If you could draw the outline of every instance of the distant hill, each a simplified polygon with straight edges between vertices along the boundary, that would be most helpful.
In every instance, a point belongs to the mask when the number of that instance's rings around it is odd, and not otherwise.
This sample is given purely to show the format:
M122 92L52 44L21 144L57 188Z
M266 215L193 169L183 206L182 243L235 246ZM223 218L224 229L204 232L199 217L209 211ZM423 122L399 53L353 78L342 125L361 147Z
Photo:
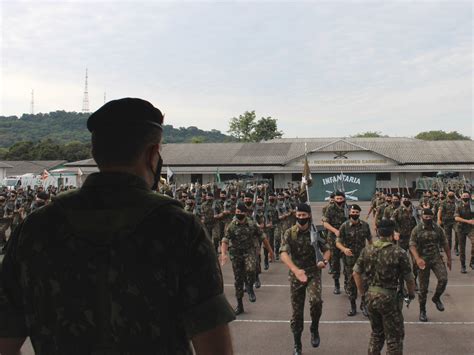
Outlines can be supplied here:
M77 142L86 143L90 141L90 134L86 127L86 122L89 114L61 111L56 111L44 114L40 113L35 115L25 114L20 117L14 116L0 116L0 148L7 148L14 144L22 141L37 142L41 140L50 139L60 143ZM193 126L185 128L183 127L175 128L171 125L164 125L164 137L165 143L181 143L190 142L199 143L204 142L208 143L233 141L233 138L224 134L217 130L205 131Z

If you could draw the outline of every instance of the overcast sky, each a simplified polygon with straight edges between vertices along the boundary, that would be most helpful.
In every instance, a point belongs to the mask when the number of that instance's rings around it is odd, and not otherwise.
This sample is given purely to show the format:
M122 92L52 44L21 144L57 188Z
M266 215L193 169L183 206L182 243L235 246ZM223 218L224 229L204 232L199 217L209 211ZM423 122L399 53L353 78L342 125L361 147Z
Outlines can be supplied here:
M30 112L31 89L35 91L35 112L48 112L56 110L80 111L82 107L85 67L89 69L89 99L92 112L103 104L105 90L108 100L129 96L145 98L164 111L166 123L176 126L190 126L227 131L229 119L248 110L256 110L257 117L268 116L278 119L279 128L289 137L345 136L368 130L395 136L412 136L423 130L456 130L466 135L473 136L473 5L471 1L418 2L398 1L269 2L265 1L243 2L175 2L47 1L35 0L34 2L2 1L1 74L1 98L0 115L19 115Z

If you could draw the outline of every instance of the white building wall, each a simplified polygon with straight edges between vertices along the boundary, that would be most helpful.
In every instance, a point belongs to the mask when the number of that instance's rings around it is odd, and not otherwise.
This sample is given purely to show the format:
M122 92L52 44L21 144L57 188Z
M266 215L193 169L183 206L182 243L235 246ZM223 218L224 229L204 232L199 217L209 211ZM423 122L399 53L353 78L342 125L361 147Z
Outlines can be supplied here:
M3 180L7 177L7 168L0 168L0 185L3 184Z
M191 175L189 174L175 174L174 177L177 185L186 184L190 183L191 181Z

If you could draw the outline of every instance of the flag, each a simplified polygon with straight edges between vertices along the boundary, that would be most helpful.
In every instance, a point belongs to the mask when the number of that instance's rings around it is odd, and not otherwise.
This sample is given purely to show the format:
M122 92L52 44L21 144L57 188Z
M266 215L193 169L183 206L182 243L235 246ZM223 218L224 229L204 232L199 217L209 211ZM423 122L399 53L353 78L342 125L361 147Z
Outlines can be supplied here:
M77 174L79 177L83 175L83 173L81 169L79 167L77 173Z
M215 176L215 181L219 183L221 182L221 176L220 178L219 168L217 168Z
M47 170L45 169L41 175L41 180L46 180L49 176L49 174Z
M167 183L169 184L171 179L174 174L174 173L170 168L168 165L167 170Z
M311 186L312 180L311 172L310 169L307 157L306 144L305 145L305 157L303 171L302 177L302 181L309 186Z

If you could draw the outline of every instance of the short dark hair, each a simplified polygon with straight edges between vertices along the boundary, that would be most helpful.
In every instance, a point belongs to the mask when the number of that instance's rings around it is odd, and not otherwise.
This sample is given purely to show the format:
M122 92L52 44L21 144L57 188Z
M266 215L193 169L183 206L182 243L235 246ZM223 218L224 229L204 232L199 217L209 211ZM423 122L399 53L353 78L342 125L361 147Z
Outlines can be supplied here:
M97 129L92 132L92 155L99 167L105 165L133 165L139 157L149 145L157 144L161 143L162 131L157 127L145 124L139 124L126 127L121 127Z
M394 232L395 228L395 224L392 220L382 219L377 225L377 230L378 234L382 237L387 237L391 236Z

